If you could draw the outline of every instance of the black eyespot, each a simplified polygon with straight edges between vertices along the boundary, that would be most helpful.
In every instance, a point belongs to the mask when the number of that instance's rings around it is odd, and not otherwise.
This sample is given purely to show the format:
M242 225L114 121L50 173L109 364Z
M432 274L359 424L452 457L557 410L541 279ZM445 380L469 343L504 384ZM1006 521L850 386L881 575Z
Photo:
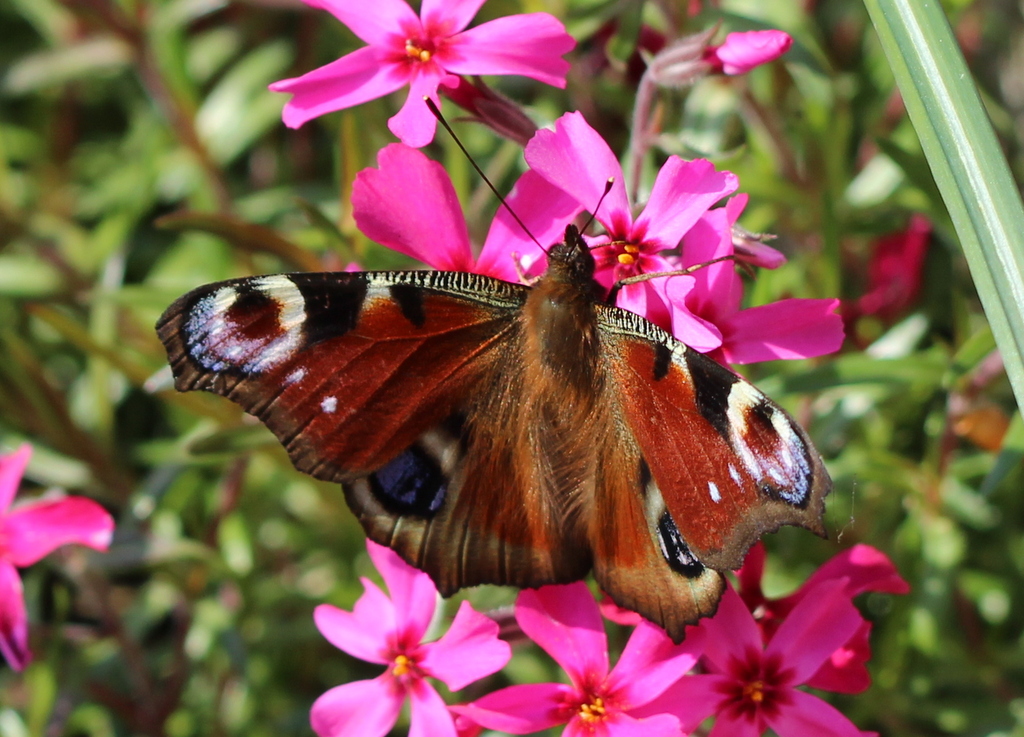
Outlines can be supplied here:
M447 480L437 462L418 446L412 446L387 464L369 476L368 481L374 496L393 513L401 515L412 515L427 518L432 517L440 508L446 496Z
M658 536L663 555L672 570L688 578L697 578L702 574L705 568L691 552L682 537L671 515L666 511L661 517L658 524Z

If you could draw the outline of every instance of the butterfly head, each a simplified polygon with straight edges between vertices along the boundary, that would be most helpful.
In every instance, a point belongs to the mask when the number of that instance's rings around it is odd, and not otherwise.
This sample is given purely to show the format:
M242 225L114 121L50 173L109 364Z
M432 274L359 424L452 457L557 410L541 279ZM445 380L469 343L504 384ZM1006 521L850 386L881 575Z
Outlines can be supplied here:
M566 228L564 241L552 247L548 254L548 275L556 280L569 282L589 289L594 283L595 261L586 243L575 225L570 224Z

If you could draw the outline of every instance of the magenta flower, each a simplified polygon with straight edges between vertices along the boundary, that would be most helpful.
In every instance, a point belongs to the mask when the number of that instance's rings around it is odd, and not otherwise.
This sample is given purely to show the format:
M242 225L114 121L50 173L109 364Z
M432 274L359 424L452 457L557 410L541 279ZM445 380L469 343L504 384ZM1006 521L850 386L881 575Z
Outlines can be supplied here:
M705 632L704 674L685 676L643 709L647 713L669 712L678 716L686 734L711 715L717 715L710 737L755 737L770 728L781 737L861 737L862 733L844 715L823 700L796 688L807 683L834 651L853 636L862 620L844 590L844 579L824 581L812 588L781 624L765 647L759 627L737 593L729 587L723 597L715 616L690 629Z
M787 52L792 44L792 38L786 33L776 30L754 31L729 33L722 45L707 47L703 58L713 66L713 71L721 71L728 75L737 75L746 73L759 65L773 61Z
M615 281L641 274L680 270L679 261L663 253L677 247L682 239L711 206L736 189L739 181L732 173L716 171L709 160L687 161L672 155L659 172L647 203L636 220L624 186L621 167L608 145L579 113L565 114L556 122L554 131L540 130L526 148L526 159L532 170L571 196L576 204L576 212L597 207L609 177L616 181L595 216L608 234L589 240L597 263L596 279L609 289ZM692 348L706 353L721 345L721 337L714 325L693 314L685 305L684 296L695 285L692 275L646 281L624 287L618 295L617 305L642 315L672 332ZM669 299L665 284L672 283L673 297Z
M349 0L304 0L308 5L327 10L369 45L297 78L283 80L270 85L270 90L293 94L283 111L284 124L295 129L310 119L389 94L408 84L411 90L400 112L389 120L389 128L401 141L418 148L432 141L437 122L422 101L425 96L438 103L438 86L453 87L458 84L458 75L520 74L557 87L564 87L569 64L561 57L576 45L558 20L544 12L495 19L468 30L464 30L485 0L422 0L419 17L403 0L375 0L371 2L353 2Z
M807 358L834 352L841 347L844 338L843 319L836 313L839 299L789 299L741 310L743 284L732 263L722 262L696 270L689 285L676 284L677 279L668 280L666 291L671 299L682 300L690 312L714 327L720 337L720 347L712 355L723 363L742 364L769 360ZM734 253L733 228L746 203L748 197L741 195L730 199L725 207L712 210L703 215L683 238L682 267L689 267ZM759 252L762 263L769 257Z
M895 594L906 594L910 586L898 573L890 559L882 552L868 545L859 544L838 554L823 565L794 593L779 599L769 599L764 596L761 585L765 559L764 544L759 542L751 550L738 574L740 596L755 617L765 639L769 640L793 609L820 583L831 580L845 581L844 593L850 599L862 593L873 591ZM865 665L871 655L869 639L872 623L862 620L861 625L850 639L834 651L821 667L806 683L811 687L845 693L858 693L870 687L870 676Z
M367 540L368 552L387 585L391 599L369 579L362 579L365 591L350 613L330 605L317 606L314 616L317 627L332 644L359 659L388 666L378 678L344 684L328 691L315 702L311 710L311 726L320 737L382 737L392 729L407 696L412 702L410 735L456 737L452 714L426 677L438 678L454 691L501 669L510 658L510 646L497 638L498 625L463 601L447 633L435 642L421 643L434 615L438 594L428 575L409 566L391 550Z
M679 735L679 720L670 714L647 711L642 719L636 711L655 699L694 665L700 653L702 633L695 630L682 645L674 645L661 629L645 621L637 625L614 669L609 672L607 641L598 607L584 582L561 586L551 586L521 592L516 602L516 618L523 632L549 653L566 672L571 683L526 684L509 687L490 694L467 705L452 707L453 711L487 728L520 735L566 724L565 737L654 737Z
M540 262L541 252L503 206L496 215L479 256L474 258L467 226L454 188L443 167L417 150L401 144L390 144L378 153L378 169L366 168L356 176L352 193L353 215L360 230L372 240L425 263L436 269L475 272L514 282L518 280L516 260L526 268ZM534 173L526 172L507 199L539 242L549 243L559 239L574 212L575 204L569 196Z
M110 544L114 523L112 518L98 503L82 497L69 497L31 501L9 510L32 452L31 445L25 444L12 454L0 457L0 653L14 670L22 670L31 659L28 643L28 622L20 577L16 569L31 565L64 544L76 543L104 551Z

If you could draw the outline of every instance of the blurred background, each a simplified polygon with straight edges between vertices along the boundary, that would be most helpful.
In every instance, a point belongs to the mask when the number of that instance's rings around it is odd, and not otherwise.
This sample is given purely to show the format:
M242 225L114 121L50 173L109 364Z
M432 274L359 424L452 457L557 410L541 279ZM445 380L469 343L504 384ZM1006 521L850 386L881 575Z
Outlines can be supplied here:
M21 675L0 664L0 736L309 735L308 706L329 687L380 672L335 650L315 632L311 609L325 601L349 608L362 591L358 575L372 575L362 533L336 488L296 473L271 434L220 397L175 393L152 325L173 299L197 285L234 276L300 270L410 267L405 258L370 243L355 229L348 200L353 178L391 138L386 125L406 91L287 130L279 118L286 96L268 92L268 83L307 72L362 45L329 14L290 0L0 0L0 449L34 444L22 497L56 487L99 500L118 520L114 545L102 555L71 547L22 572L36 661ZM863 541L888 553L912 588L907 596L870 594L857 601L873 625L870 691L829 699L862 728L888 735L1024 735L1024 525L1021 465L1024 429L954 233L863 6L847 0L741 0L727 1L489 0L475 21L544 9L561 19L578 42L564 92L520 77L495 78L492 85L544 126L567 110L580 110L619 153L625 150L643 54L688 33L778 28L794 36L785 58L742 77L709 76L691 88L660 92L658 155L703 156L736 173L751 201L740 224L753 232L771 232L790 263L747 282L749 305L786 297L841 297L848 336L842 352L819 360L745 366L743 372L808 426L836 482L827 515L829 541L792 528L768 537L767 591L774 596L790 591L837 551ZM955 0L944 4L1015 174L1024 174L1024 5L1006 0ZM446 136L425 150L446 165L479 243L497 206ZM520 146L477 124L455 125L500 191L506 191L524 167ZM556 671L537 651L521 650L492 685L551 678ZM480 608L508 606L515 591L485 587L466 594Z

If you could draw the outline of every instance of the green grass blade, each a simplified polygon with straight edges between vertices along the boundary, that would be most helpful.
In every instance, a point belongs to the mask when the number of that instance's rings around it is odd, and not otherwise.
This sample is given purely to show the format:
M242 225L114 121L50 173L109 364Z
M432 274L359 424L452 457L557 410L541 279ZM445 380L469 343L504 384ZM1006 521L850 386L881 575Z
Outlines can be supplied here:
M973 83L971 75L939 3L934 0L865 0L935 179L955 227L1010 378L1019 407L1024 407L1024 246L1024 212L1018 190Z

